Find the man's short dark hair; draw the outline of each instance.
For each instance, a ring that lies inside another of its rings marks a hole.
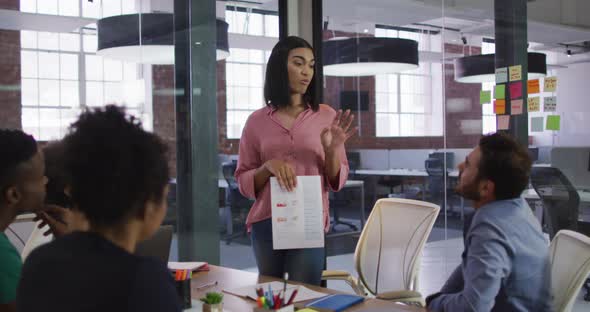
[[[0,129],[0,200],[3,200],[4,194],[7,187],[17,182],[18,174],[18,166],[23,163],[31,159],[37,152],[37,144],[34,138],[20,130],[10,129]]]
[[[289,83],[288,70],[288,56],[290,51],[297,48],[308,48],[314,50],[307,41],[299,37],[294,36],[290,36],[278,42],[274,47],[269,58],[267,65],[264,88],[264,95],[267,106],[274,108],[279,108],[290,105],[291,95],[291,91]],[[316,100],[315,82],[316,76],[315,73],[302,99],[316,112],[319,108],[319,104]]]
[[[481,138],[479,144],[481,155],[478,171],[479,178],[484,178],[492,181],[495,185],[495,196],[497,200],[509,199],[519,197],[528,185],[531,167],[531,160],[527,149],[507,134],[501,133],[493,133],[495,134],[486,135]]]
[[[75,207],[84,213],[92,226],[110,226],[118,224],[130,218],[143,215],[146,202],[150,200],[157,202],[163,201],[164,189],[169,180],[166,146],[157,136],[142,129],[140,121],[132,116],[127,116],[122,108],[108,106],[104,108],[82,113],[77,121],[71,125],[70,130],[65,139],[64,164],[71,186],[71,198]]]

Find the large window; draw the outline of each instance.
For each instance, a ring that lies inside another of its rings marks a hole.
[[[496,132],[496,116],[493,111],[493,99],[491,103],[487,103],[482,105],[482,130],[483,134],[487,134],[491,133]],[[495,53],[495,44],[493,40],[484,38],[482,41],[482,54],[491,54]],[[492,92],[492,96],[493,94],[494,82],[487,82],[482,84],[482,90]]]
[[[108,104],[126,105],[128,112],[148,122],[152,117],[145,114],[151,110],[145,108],[145,82],[141,66],[135,63],[128,63],[96,56],[97,42],[95,24],[71,33],[56,33],[21,30],[21,87],[22,121],[24,130],[34,135],[40,140],[53,140],[63,137],[67,128],[84,107],[98,107]],[[80,16],[79,1],[21,1],[21,11],[49,14]],[[94,16],[94,12],[120,14],[122,6],[120,1],[102,1],[104,3],[84,4],[82,8],[85,16]],[[143,123],[149,128],[150,122]]]
[[[376,85],[376,136],[381,137],[405,137],[428,136],[442,136],[442,102],[438,93],[441,89],[441,63],[420,62],[418,69],[397,74],[377,75],[375,79]],[[434,51],[441,48],[433,35],[427,32],[411,31],[382,28],[377,27],[375,31],[375,37],[381,37],[402,38],[416,40],[419,44],[419,51]]]
[[[234,139],[240,138],[245,122],[250,114],[264,105],[263,93],[264,77],[267,61],[270,55],[270,51],[260,49],[230,48],[230,55],[226,60],[226,104],[227,138]],[[234,34],[278,38],[278,18],[276,14],[228,6],[226,12],[226,20],[229,24],[229,32]]]

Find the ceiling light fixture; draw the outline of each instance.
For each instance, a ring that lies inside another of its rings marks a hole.
[[[101,19],[97,21],[98,44],[97,54],[106,57],[125,61],[152,64],[174,64],[174,26],[172,13],[142,13],[140,14],[133,14],[113,16]],[[229,55],[228,32],[228,25],[225,21],[217,19],[216,60],[226,59]]]
[[[485,54],[483,55],[475,55],[458,58],[454,60],[454,65],[455,81],[463,83],[476,83],[495,82],[495,54]],[[534,79],[546,76],[547,72],[546,55],[541,53],[528,52],[528,79]]]
[[[323,50],[324,75],[329,76],[371,76],[381,74],[395,73],[418,68],[419,63],[418,50],[418,42],[413,40],[396,38],[364,37],[360,37],[341,40],[330,40],[324,41]]]

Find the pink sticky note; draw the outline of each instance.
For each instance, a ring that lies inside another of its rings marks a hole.
[[[521,98],[522,96],[522,82],[520,81],[515,81],[517,82],[512,82],[509,87],[510,89],[510,98],[513,99]]]
[[[517,100],[512,100],[511,103],[511,115],[519,115],[523,113],[523,100],[521,99]]]
[[[509,128],[510,115],[498,115],[497,118],[497,129],[500,130],[508,130]]]

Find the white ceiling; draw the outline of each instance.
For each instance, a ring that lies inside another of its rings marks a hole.
[[[52,15],[28,13],[12,10],[8,10],[0,9],[0,29],[17,30],[28,30],[54,32],[71,32],[79,28],[95,22],[97,20],[89,18],[71,17]]]

